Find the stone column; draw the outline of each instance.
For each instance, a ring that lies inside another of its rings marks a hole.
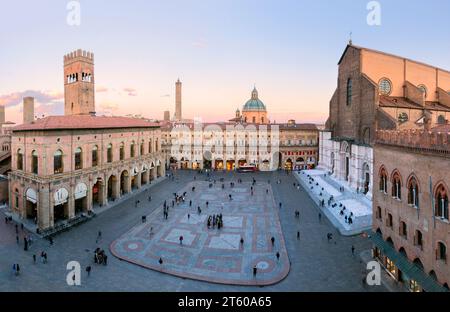
[[[103,206],[107,204],[107,180],[105,184],[105,182],[100,183],[99,196],[99,204]]]
[[[37,208],[37,212],[38,216],[37,215],[38,223],[38,228],[42,230],[51,227],[53,224],[53,218],[51,217],[53,213],[53,207],[51,206],[50,199],[50,193],[48,188],[46,187],[45,187],[38,190]]]
[[[140,189],[142,184],[142,174],[140,171],[136,176],[136,181],[137,189]]]
[[[68,219],[73,219],[71,218],[75,217],[75,204],[74,189],[75,188],[71,187],[71,191],[69,192],[68,203]]]
[[[92,185],[91,187],[89,186],[93,183],[87,183],[88,188],[86,196],[86,204],[85,211],[83,212],[92,211],[93,205],[93,198]]]

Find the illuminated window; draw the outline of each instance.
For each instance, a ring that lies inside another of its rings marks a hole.
[[[82,149],[78,147],[75,151],[75,170],[78,170],[82,169],[83,165],[82,164]]]
[[[54,154],[54,174],[64,173],[63,172],[63,154],[61,150],[57,150]]]
[[[448,193],[444,185],[440,184],[442,185],[439,185],[436,191],[435,198],[435,207],[436,205],[435,213],[436,217],[438,217],[442,219],[447,220],[449,219],[448,210]]]
[[[92,150],[92,167],[96,167],[98,164],[98,146],[94,146]]]
[[[23,153],[21,149],[19,149],[17,153],[17,170],[23,170]]]
[[[411,178],[408,183],[408,204],[411,205],[416,208],[419,206],[419,190],[417,182],[415,178],[416,177],[411,177]]]
[[[112,144],[109,144],[107,148],[107,163],[111,163],[113,160],[113,155]]]

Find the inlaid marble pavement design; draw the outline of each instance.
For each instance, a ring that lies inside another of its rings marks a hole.
[[[140,266],[181,277],[217,283],[239,285],[269,285],[277,283],[287,276],[290,266],[277,211],[278,207],[274,201],[272,190],[269,184],[259,183],[254,186],[254,196],[251,195],[251,183],[235,184],[234,189],[226,182],[223,190],[222,183],[217,182],[211,189],[207,181],[193,181],[178,193],[187,192],[186,202],[171,208],[172,197],[169,201],[169,220],[164,220],[162,206],[149,215],[145,223],[140,223],[112,243],[110,247],[112,254],[121,259]],[[220,213],[223,215],[224,227],[220,230],[207,228],[207,216]],[[256,264],[258,270],[255,278],[253,274],[253,268]],[[179,241],[179,236],[183,236],[182,246]],[[201,207],[201,215],[197,211],[197,206]],[[273,247],[271,237],[276,239]],[[241,236],[244,240],[244,244],[240,244]],[[276,256],[277,251],[280,255],[279,261]],[[161,257],[163,264],[158,263]],[[188,206],[192,199],[192,207]],[[210,204],[206,208],[206,200]],[[192,193],[192,186],[196,188]],[[233,196],[229,201],[229,194]]]

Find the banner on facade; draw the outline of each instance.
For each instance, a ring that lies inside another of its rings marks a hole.
[[[85,183],[80,183],[76,186],[74,195],[75,199],[79,199],[83,198],[87,196],[87,187]]]
[[[37,194],[35,190],[31,188],[29,188],[26,192],[26,199],[34,204],[38,203],[37,202]]]

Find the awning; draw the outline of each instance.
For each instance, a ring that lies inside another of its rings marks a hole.
[[[420,267],[410,261],[406,257],[395,250],[392,245],[385,241],[379,233],[370,233],[372,242],[381,250],[381,252],[391,260],[392,260],[399,270],[413,280],[415,280],[425,291],[430,292],[447,292],[447,290],[431,277],[424,272]]]
[[[31,188],[29,188],[28,190],[27,188],[26,195],[26,199],[32,203],[35,204],[37,203],[37,194],[35,190]]]
[[[74,195],[75,199],[79,199],[83,198],[87,196],[87,187],[85,183],[80,183],[76,186]]]

